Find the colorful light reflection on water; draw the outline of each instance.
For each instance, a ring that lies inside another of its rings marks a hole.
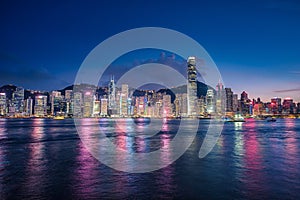
[[[120,119],[118,122],[106,119],[83,119],[82,124],[84,143],[78,137],[72,120],[54,120],[44,119],[12,120],[0,119],[0,199],[15,198],[34,198],[38,199],[49,198],[87,199],[96,198],[138,198],[142,199],[151,198],[194,198],[251,199],[262,199],[266,198],[281,199],[299,199],[300,183],[300,120],[294,119],[279,119],[274,123],[263,121],[248,120],[244,123],[226,123],[223,132],[217,144],[211,153],[203,159],[198,159],[198,152],[203,140],[208,125],[208,121],[199,121],[201,127],[194,142],[184,155],[174,163],[160,170],[143,174],[134,174],[119,172],[107,167],[94,158],[85,147],[85,144],[99,151],[103,148],[98,146],[100,138],[98,134],[93,132],[95,126],[100,126],[102,131],[119,147],[119,151],[140,152],[152,151],[165,146],[164,152],[159,158],[161,162],[169,162],[172,155],[172,150],[167,148],[175,134],[178,127],[178,121],[166,120],[165,122],[140,125],[134,124],[132,119]],[[142,131],[148,129],[162,130],[156,134],[146,134]]]

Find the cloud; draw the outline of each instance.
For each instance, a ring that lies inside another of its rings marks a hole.
[[[300,75],[300,71],[290,71],[289,73],[297,75]]]
[[[293,89],[288,89],[282,90],[278,90],[272,91],[276,93],[280,93],[293,92],[300,91],[300,88],[295,88]]]
[[[4,85],[5,84],[9,84],[9,83],[18,85],[19,86],[34,88],[41,89],[57,89],[54,87],[59,87],[60,90],[60,88],[70,84],[70,83],[67,82],[58,78],[53,74],[48,71],[47,69],[42,67],[38,68],[24,67],[18,67],[20,66],[12,68],[13,67],[1,67],[0,70],[0,84]]]
[[[13,84],[24,87],[39,89],[46,89],[44,90],[53,89],[58,89],[54,87],[64,87],[71,84],[66,81],[61,79],[59,79],[55,74],[50,72],[47,68],[43,67],[32,67],[25,61],[13,55],[1,52],[0,53],[0,85],[9,84]]]
[[[7,81],[16,79],[20,81],[29,82],[33,81],[50,80],[56,79],[56,77],[52,74],[45,68],[37,68],[19,67],[11,68],[1,67],[0,70],[0,79],[3,80],[7,80]]]
[[[114,63],[107,68],[105,72],[101,81],[102,82],[104,82],[110,79],[111,75],[114,75],[115,79],[116,80],[117,80],[124,74],[135,67],[139,66],[140,65],[152,63],[156,63],[166,65],[171,67],[176,70],[184,76],[186,76],[187,71],[187,64],[185,59],[179,58],[175,55],[170,53],[165,52],[161,52],[159,57],[153,57],[143,60],[134,60],[133,62],[126,65],[120,65],[114,64]],[[202,77],[206,76],[206,71],[210,69],[205,65],[205,61],[201,59],[197,59],[197,65],[201,65],[201,71],[198,71],[198,79],[202,81]]]

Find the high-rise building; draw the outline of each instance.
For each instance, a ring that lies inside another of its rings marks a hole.
[[[283,106],[282,104],[283,109],[283,113],[285,114],[289,114],[293,113],[294,108],[292,107],[294,106],[293,99],[289,98],[285,98],[283,102]]]
[[[91,117],[93,113],[93,102],[94,98],[93,98],[94,96],[92,92],[90,91],[85,91],[83,97],[83,117]]]
[[[181,112],[181,116],[186,117],[188,114],[188,97],[187,93],[183,93],[181,96],[181,109],[180,107],[181,111],[179,112]]]
[[[47,96],[43,95],[38,95],[36,96],[35,96],[34,113],[35,116],[39,117],[43,117],[47,115]]]
[[[253,115],[257,115],[255,116],[259,115],[262,115],[264,111],[264,104],[260,101],[256,101],[256,102],[253,107]]]
[[[275,114],[279,113],[280,111],[281,113],[281,98],[275,97],[271,99],[271,112]]]
[[[225,88],[226,98],[226,112],[232,112],[234,111],[233,106],[233,93],[231,89],[232,88]]]
[[[198,100],[198,105],[197,106],[199,110],[198,113],[200,116],[204,116],[206,112],[206,110],[205,105],[206,107],[205,102],[205,97],[201,96]]]
[[[176,94],[176,97],[174,101],[175,109],[175,116],[180,116],[180,102],[178,94]]]
[[[169,95],[165,95],[167,94],[163,95],[163,113],[162,113],[163,115],[161,116],[166,117],[170,117],[172,114],[171,98],[171,96]]]
[[[6,115],[7,111],[7,106],[6,93],[0,93],[0,116],[2,116]]]
[[[226,105],[226,96],[223,84],[220,82],[219,82],[216,87],[216,113],[219,115],[223,115],[226,113],[224,113]]]
[[[215,109],[215,104],[214,91],[212,89],[208,89],[207,91],[206,98],[206,109],[208,114],[214,114],[216,110]]]
[[[29,98],[25,100],[25,115],[30,116],[34,115],[33,114],[33,100],[30,96]]]
[[[241,94],[240,104],[241,110],[243,115],[249,115],[251,112],[251,101],[248,97],[248,95],[244,90]]]
[[[242,102],[246,102],[249,98],[248,99],[248,95],[244,90],[241,94],[241,100]]]
[[[50,95],[51,107],[51,113],[52,115],[56,115],[57,112],[61,112],[62,111],[62,107],[61,103],[62,105],[63,98],[60,91],[52,91]]]
[[[73,114],[73,90],[65,90],[65,94],[66,110],[66,114],[68,115]]]
[[[65,90],[65,100],[70,101],[72,99],[73,91],[71,90]]]
[[[197,115],[195,107],[196,106],[197,94],[197,77],[196,62],[196,58],[194,57],[188,57],[187,62],[188,66],[187,73],[187,80],[188,78],[187,86],[188,104],[188,116],[195,116]]]
[[[233,112],[236,112],[240,110],[239,105],[238,94],[233,94],[233,105],[232,103],[233,107]]]
[[[157,100],[159,101],[156,101],[154,108],[154,116],[160,118],[162,117],[161,113],[163,112],[162,105],[162,100]]]
[[[100,108],[101,110],[100,105],[100,101],[96,99],[96,96],[94,96],[93,105],[93,117],[99,117],[100,113]]]
[[[128,101],[128,85],[126,84],[122,84],[121,89],[120,107],[120,115],[123,116],[127,116],[128,114],[128,103],[127,105]]]
[[[145,96],[139,96],[141,97],[136,97],[135,100],[135,106],[136,110],[135,114],[138,115],[139,115],[143,116],[147,114],[146,111],[147,97]]]
[[[134,106],[132,104],[132,98],[128,98],[127,103],[127,107],[128,115],[131,116],[134,114]]]
[[[99,101],[101,101],[101,110],[100,115],[105,117],[106,116],[108,115],[108,99],[103,98]]]
[[[116,89],[114,79],[114,78],[112,75],[108,88],[108,106],[109,114],[111,115],[115,115],[116,113],[117,106],[116,103]]]
[[[24,88],[20,87],[17,87],[15,91],[14,93],[13,91],[13,106],[15,107],[15,111],[16,113],[20,113],[24,112]]]
[[[183,93],[181,94],[176,94],[176,98],[174,102],[175,106],[175,114],[178,116],[187,117],[188,111],[188,100],[187,93]]]
[[[73,114],[73,102],[71,101],[67,101],[65,102],[66,104],[66,114],[69,115]]]
[[[73,116],[76,117],[82,117],[82,104],[83,106],[82,97],[82,93],[78,92],[76,92],[72,95],[74,95],[73,98]]]

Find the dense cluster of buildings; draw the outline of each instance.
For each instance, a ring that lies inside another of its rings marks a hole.
[[[231,88],[224,88],[221,82],[214,88],[208,88],[206,94],[202,96],[197,96],[197,78],[196,61],[194,57],[189,57],[187,61],[187,89],[185,93],[170,94],[167,90],[158,91],[150,90],[140,91],[137,95],[126,83],[117,88],[113,77],[105,88],[86,84],[75,85],[72,89],[68,89],[60,91],[45,92],[26,90],[21,87],[10,88],[10,90],[0,90],[0,117],[48,117],[61,115],[67,117],[85,118],[92,117],[127,117],[140,116],[155,117],[159,118],[164,117],[193,117],[228,116],[232,116],[236,113],[240,113],[245,116],[274,115],[278,114],[285,115],[300,113],[300,103],[296,103],[290,98],[272,98],[270,102],[263,102],[259,99],[250,99],[245,91],[239,97],[238,94],[234,94]]]

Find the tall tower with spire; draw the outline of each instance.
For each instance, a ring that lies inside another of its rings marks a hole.
[[[196,62],[196,58],[194,57],[188,57],[187,62],[188,67],[187,70],[187,76],[188,80],[187,85],[188,106],[188,116],[192,117],[197,115],[196,109],[197,93],[197,79]]]
[[[114,114],[116,109],[116,89],[115,84],[114,77],[112,74],[111,79],[108,86],[108,109],[110,114]]]

